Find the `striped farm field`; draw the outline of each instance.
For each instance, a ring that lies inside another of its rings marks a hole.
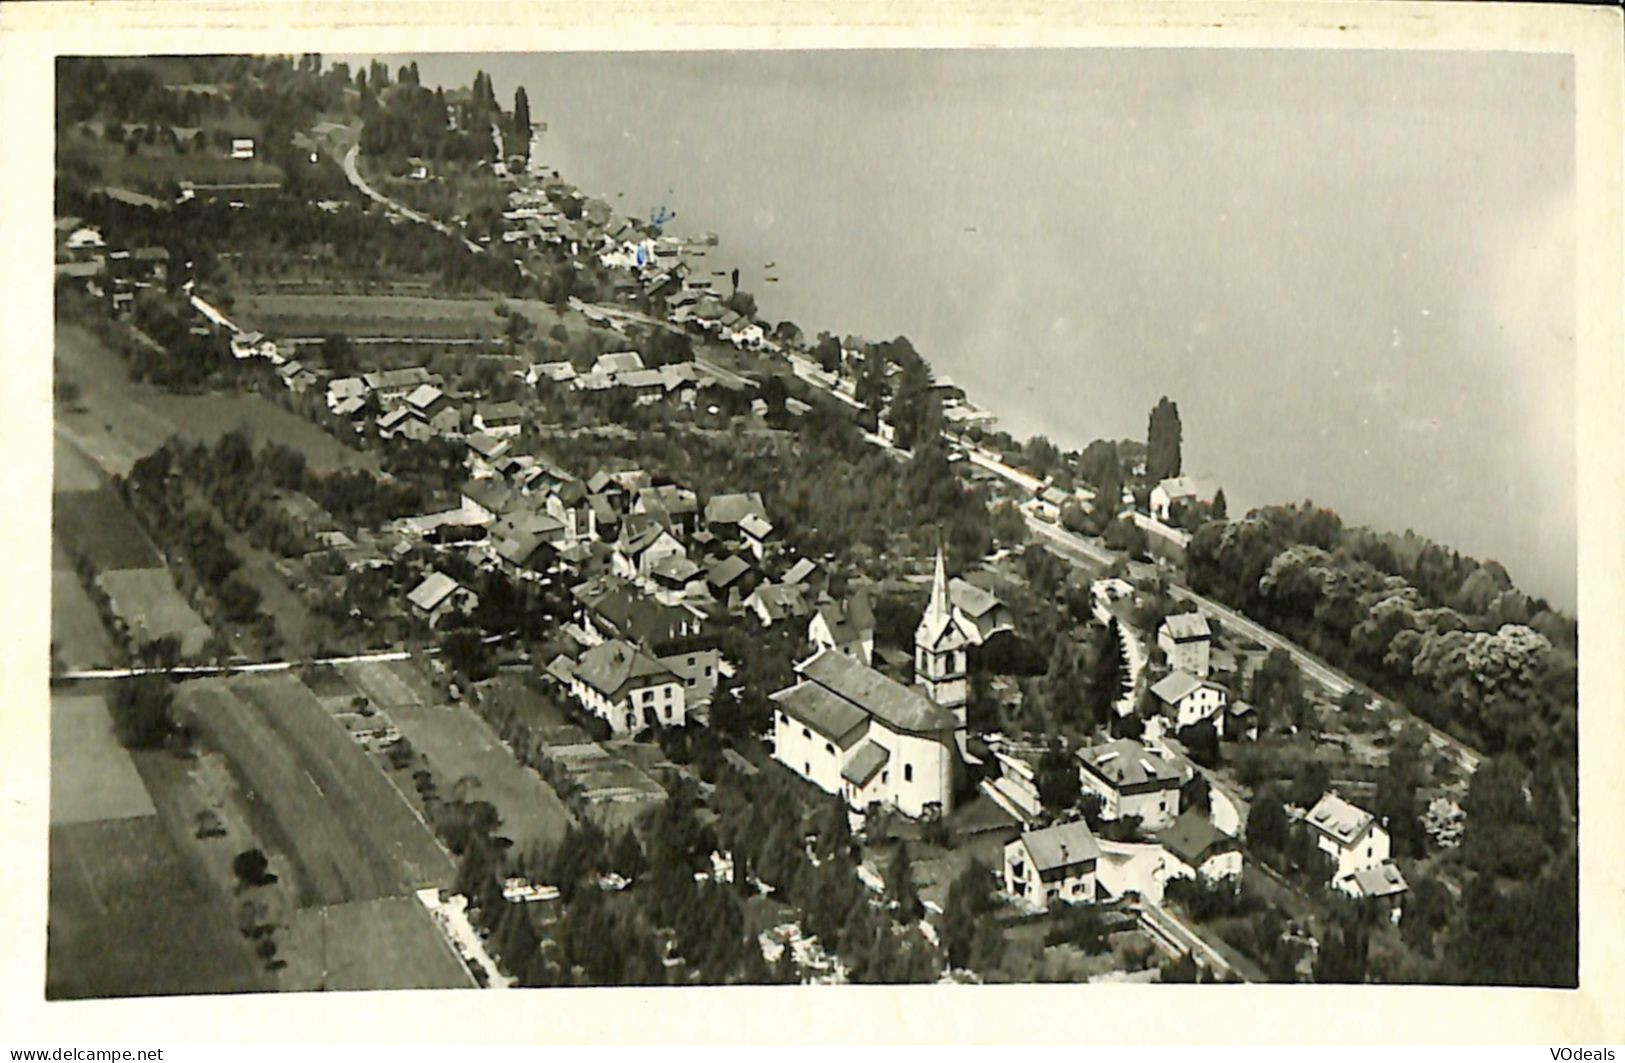
[[[268,829],[295,866],[303,904],[325,905],[409,894],[418,888],[449,885],[454,872],[451,860],[397,791],[310,691],[292,675],[282,674],[183,683],[177,699],[184,713],[197,722],[210,744],[222,750],[234,767],[252,804],[264,815]]]

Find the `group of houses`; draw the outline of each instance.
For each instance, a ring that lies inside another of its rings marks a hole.
[[[1090,903],[1126,897],[1160,905],[1167,884],[1180,879],[1238,889],[1243,869],[1242,846],[1236,830],[1221,826],[1217,813],[1180,807],[1182,789],[1189,776],[1170,757],[1137,740],[1116,739],[1077,751],[1083,792],[1099,801],[1099,817],[1104,823],[1135,817],[1147,840],[1120,843],[1097,837],[1083,817],[1026,830],[1004,847],[1003,878],[1006,893],[1020,904],[1043,910],[1056,901]],[[1301,818],[1328,859],[1328,887],[1352,899],[1374,902],[1392,922],[1398,923],[1409,884],[1390,856],[1390,839],[1384,825],[1372,814],[1329,791]]]
[[[1214,631],[1207,617],[1196,610],[1165,616],[1153,633],[1136,630],[1133,613],[1140,594],[1126,579],[1108,577],[1093,581],[1088,592],[1093,617],[1103,625],[1115,621],[1122,652],[1128,665],[1127,691],[1115,706],[1119,717],[1143,712],[1147,732],[1155,737],[1165,732],[1175,734],[1203,723],[1211,723],[1218,737],[1235,740],[1257,738],[1257,719],[1252,707],[1211,678],[1214,668]],[[1161,660],[1155,666],[1145,641],[1149,634]],[[1145,697],[1139,696],[1142,683],[1146,689]]]
[[[827,601],[809,613],[808,636],[815,652],[796,667],[796,683],[773,694],[773,756],[797,774],[863,812],[873,806],[892,808],[912,817],[951,815],[960,781],[969,767],[982,763],[970,749],[967,721],[969,655],[996,631],[1009,629],[1009,611],[994,596],[963,580],[949,584],[940,550],[935,563],[930,598],[915,633],[913,685],[907,685],[874,667],[873,617],[865,600],[857,596],[843,603]]]
[[[672,363],[653,368],[646,367],[641,354],[633,349],[600,355],[587,371],[578,371],[571,362],[562,360],[533,365],[526,374],[526,381],[533,383],[545,381],[581,392],[622,392],[630,395],[638,405],[648,405],[669,400],[690,408],[695,404],[701,385],[701,376],[693,362]]]
[[[566,211],[562,202],[575,191],[560,183],[554,188],[545,183],[528,185],[510,191],[501,239],[506,244],[533,248],[548,245],[567,249],[572,256],[592,255],[599,264],[623,278],[626,291],[639,291],[661,309],[669,322],[747,350],[779,350],[760,324],[730,307],[710,279],[696,274],[693,267],[717,241],[713,234],[696,241],[661,233],[657,225],[642,225],[615,212],[604,200],[586,200],[579,211]]]
[[[130,313],[137,292],[143,289],[163,287],[170,270],[170,252],[162,246],[127,247],[110,244],[99,227],[87,224],[80,217],[66,216],[55,219],[55,275],[81,282],[88,293],[104,300],[115,317]]]

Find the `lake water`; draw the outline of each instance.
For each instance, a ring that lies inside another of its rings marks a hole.
[[[1143,437],[1150,408],[1165,393],[1180,404],[1186,470],[1218,476],[1232,508],[1309,498],[1377,528],[1415,531],[1506,565],[1521,586],[1572,609],[1576,582],[1573,95],[1568,59],[1536,55],[1107,51],[416,55],[425,84],[466,85],[484,68],[506,107],[524,83],[535,120],[550,123],[534,150],[565,177],[629,213],[675,210],[674,232],[720,234],[714,269],[738,268],[767,318],[876,339],[902,335],[1019,436],[1040,432],[1071,448],[1098,438]]]

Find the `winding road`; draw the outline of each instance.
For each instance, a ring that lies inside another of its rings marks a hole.
[[[377,192],[360,174],[358,164],[360,150],[358,143],[351,145],[340,160],[344,173],[353,186],[363,194],[396,213],[411,220],[428,226],[445,235],[459,239],[471,253],[483,254],[486,250],[477,243],[465,237],[451,226],[404,205]]]

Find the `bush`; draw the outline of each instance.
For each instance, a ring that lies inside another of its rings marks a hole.
[[[243,851],[233,860],[233,870],[240,883],[247,887],[257,887],[277,881],[277,876],[269,871],[269,863],[264,853],[257,848]]]

